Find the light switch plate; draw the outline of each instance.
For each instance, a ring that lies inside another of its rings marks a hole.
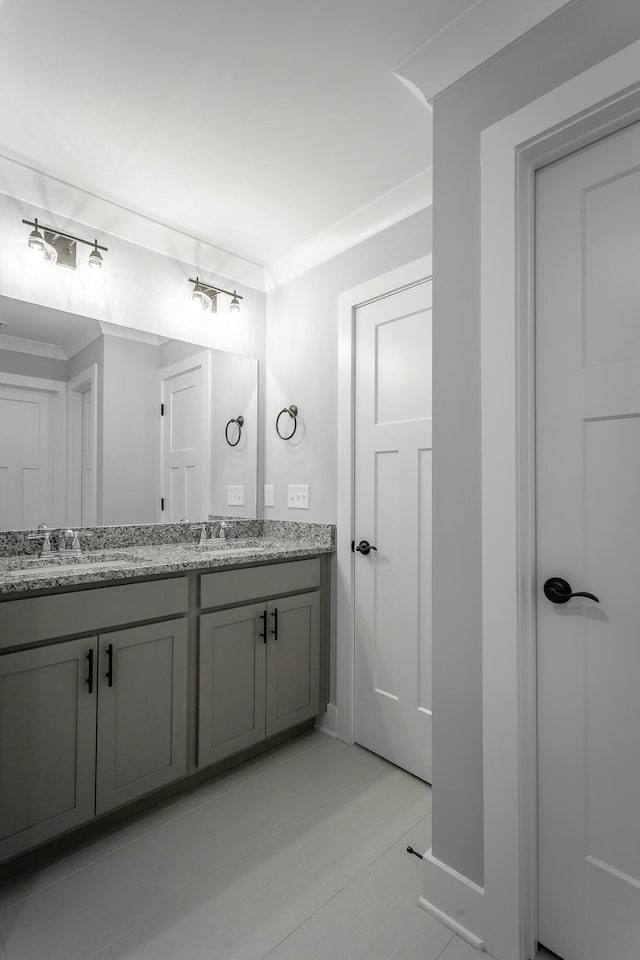
[[[264,504],[266,508],[266,506],[273,507],[275,503],[274,490],[274,484],[264,484]]]
[[[244,506],[244,485],[229,485],[227,495],[227,504],[234,506]]]
[[[309,484],[300,484],[298,485],[288,485],[288,507],[292,509],[309,509]]]

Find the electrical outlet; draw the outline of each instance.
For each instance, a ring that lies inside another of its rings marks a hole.
[[[229,485],[227,492],[227,505],[238,506],[244,506],[244,485]]]
[[[272,507],[275,505],[274,490],[274,484],[264,484],[264,503],[265,507]]]
[[[288,507],[294,509],[309,509],[309,484],[301,484],[299,485],[288,485]]]

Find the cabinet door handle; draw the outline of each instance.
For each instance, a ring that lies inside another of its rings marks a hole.
[[[272,616],[274,617],[274,628],[271,632],[277,642],[278,638],[278,609],[274,608],[272,612]]]
[[[267,642],[267,630],[266,626],[267,612],[266,610],[259,615],[259,616],[262,621],[262,631],[259,635],[261,639],[263,639],[264,644],[268,643]]]
[[[107,648],[107,660],[108,662],[107,671],[105,675],[108,681],[108,686],[111,687],[113,686],[113,645],[114,644],[110,643]]]
[[[93,679],[94,657],[94,651],[92,647],[87,654],[86,658],[88,662],[88,675],[85,682],[87,683],[88,687],[88,693],[91,694],[93,693]]]

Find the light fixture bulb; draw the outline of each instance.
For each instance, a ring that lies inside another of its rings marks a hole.
[[[103,259],[101,254],[98,249],[97,240],[94,240],[94,248],[89,256],[88,261],[88,265],[90,269],[97,270],[102,270],[103,266]]]
[[[229,307],[230,311],[238,313],[240,310],[240,303],[238,299],[237,292],[238,291],[234,290],[234,294]]]
[[[28,238],[28,246],[32,251],[44,253],[45,247],[45,241],[43,236],[38,229],[38,222],[36,218],[34,221],[35,226]]]
[[[217,312],[217,293],[215,289],[203,285],[199,282],[199,278],[196,279],[192,296],[192,301],[199,306],[206,312]]]

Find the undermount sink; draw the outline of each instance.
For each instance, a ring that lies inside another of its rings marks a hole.
[[[258,552],[265,546],[263,541],[258,539],[250,540],[241,540],[231,539],[227,540],[221,539],[217,540],[198,541],[197,545],[198,551],[213,552],[251,553]]]
[[[83,554],[55,555],[45,556],[21,556],[7,559],[3,565],[7,572],[17,572],[29,570],[54,569],[58,571],[62,568],[68,568],[75,569],[86,566],[94,567],[108,565],[112,565],[117,562],[126,563],[131,562],[132,556],[125,555],[120,551],[96,551]]]

